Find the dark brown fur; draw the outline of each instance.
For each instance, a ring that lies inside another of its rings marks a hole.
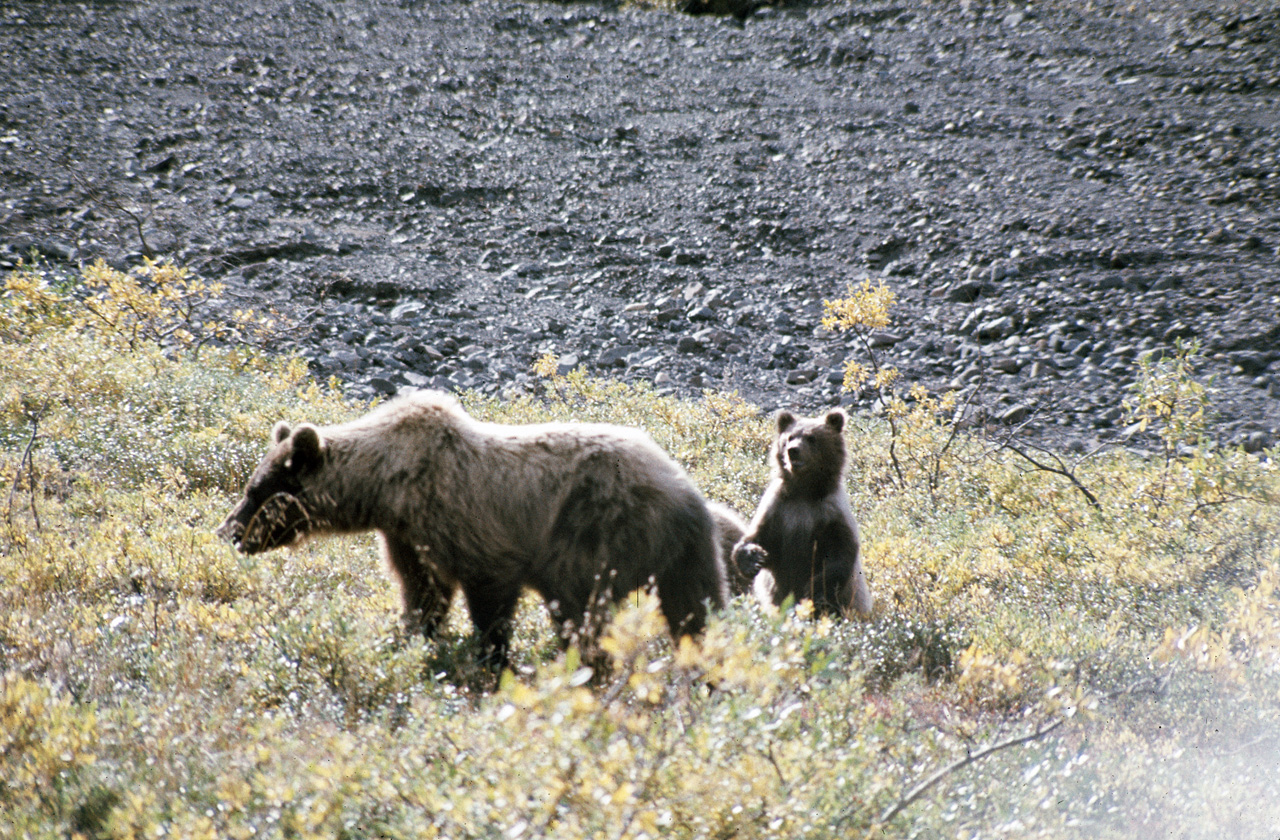
[[[848,503],[843,474],[846,457],[843,430],[847,415],[835,409],[820,419],[801,419],[786,411],[778,413],[776,424],[777,433],[770,452],[772,478],[744,536],[732,551],[731,566],[746,570],[757,564],[762,570],[755,578],[755,593],[762,600],[779,606],[789,597],[796,601],[811,599],[817,614],[870,616],[873,601],[861,566],[859,530]]]
[[[507,663],[511,622],[521,591],[527,586],[541,594],[566,643],[575,638],[589,649],[607,607],[635,589],[653,584],[672,635],[700,634],[709,606],[722,607],[727,595],[713,517],[685,472],[639,430],[596,424],[499,425],[475,421],[447,394],[423,392],[387,404],[356,421],[328,427],[276,425],[270,450],[247,485],[244,497],[217,532],[250,555],[319,534],[378,530],[389,565],[400,582],[407,622],[430,638],[446,615],[456,589],[461,588],[490,663],[499,669]]]
[[[733,562],[733,549],[746,532],[747,521],[733,509],[719,502],[708,502],[708,507],[715,521],[717,538],[724,564],[729,593],[734,596],[741,595],[751,591],[754,577],[758,570],[758,566],[754,565],[742,568]]]

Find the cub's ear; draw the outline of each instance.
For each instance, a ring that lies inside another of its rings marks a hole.
[[[287,422],[279,421],[273,428],[271,435],[272,444],[279,444],[291,435],[291,428]]]
[[[836,432],[842,432],[847,418],[846,413],[840,409],[835,409],[828,412],[825,417],[825,421],[826,425]]]
[[[796,417],[789,411],[785,410],[780,410],[776,417],[776,425],[778,433],[785,433],[795,425],[796,421]]]
[[[324,456],[326,444],[318,429],[313,424],[305,423],[299,426],[292,432],[290,461],[292,466],[297,469],[309,469],[320,465]]]

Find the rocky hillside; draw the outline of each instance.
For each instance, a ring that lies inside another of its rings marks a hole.
[[[867,277],[883,279],[899,297],[892,328],[875,337],[881,359],[931,389],[977,388],[993,419],[1030,420],[1029,431],[1078,445],[1123,438],[1122,402],[1141,355],[1198,339],[1215,380],[1221,438],[1259,449],[1280,438],[1280,14],[1271,2],[908,0],[761,7],[745,18],[688,15],[607,3],[253,0],[55,3],[11,0],[0,11],[0,268],[36,249],[54,265],[103,257],[120,266],[155,253],[227,282],[230,305],[275,304],[296,321],[282,343],[369,394],[417,385],[501,391],[529,387],[531,361],[550,351],[570,365],[684,392],[731,388],[765,407],[870,402],[839,393],[840,367],[859,345],[820,329],[822,302]]]

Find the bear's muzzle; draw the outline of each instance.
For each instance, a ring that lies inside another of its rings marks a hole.
[[[218,537],[229,542],[239,551],[248,556],[297,542],[311,530],[312,518],[298,498],[289,493],[278,493],[269,497],[255,510],[251,512],[247,509],[247,499],[238,505],[215,532]]]

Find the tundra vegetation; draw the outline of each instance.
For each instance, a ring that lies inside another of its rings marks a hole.
[[[773,613],[742,597],[713,619],[701,644],[673,647],[651,596],[630,597],[601,641],[614,666],[604,685],[590,685],[573,652],[561,654],[539,604],[530,598],[518,612],[511,673],[494,683],[483,669],[462,608],[435,644],[399,630],[399,607],[371,537],[318,540],[297,549],[243,559],[212,535],[280,418],[340,422],[368,409],[309,377],[305,362],[265,354],[258,338],[281,327],[262,314],[226,315],[218,291],[168,264],[123,274],[99,264],[67,277],[28,264],[6,278],[0,314],[0,837],[947,837],[1276,837],[1280,806],[1280,489],[1272,454],[1250,455],[1207,443],[1209,389],[1196,375],[1194,347],[1146,364],[1126,410],[1160,442],[1150,452],[1047,453],[956,429],[948,396],[896,391],[893,376],[851,372],[851,385],[884,389],[883,412],[849,420],[849,493],[864,530],[866,566],[878,603],[870,623],[809,619],[805,604]],[[770,421],[731,394],[684,402],[576,372],[560,377],[547,359],[545,389],[538,397],[499,401],[463,396],[469,412],[498,421],[597,420],[641,426],[689,470],[706,494],[750,512],[766,479]],[[835,328],[866,331],[879,306],[862,288],[831,304]]]

